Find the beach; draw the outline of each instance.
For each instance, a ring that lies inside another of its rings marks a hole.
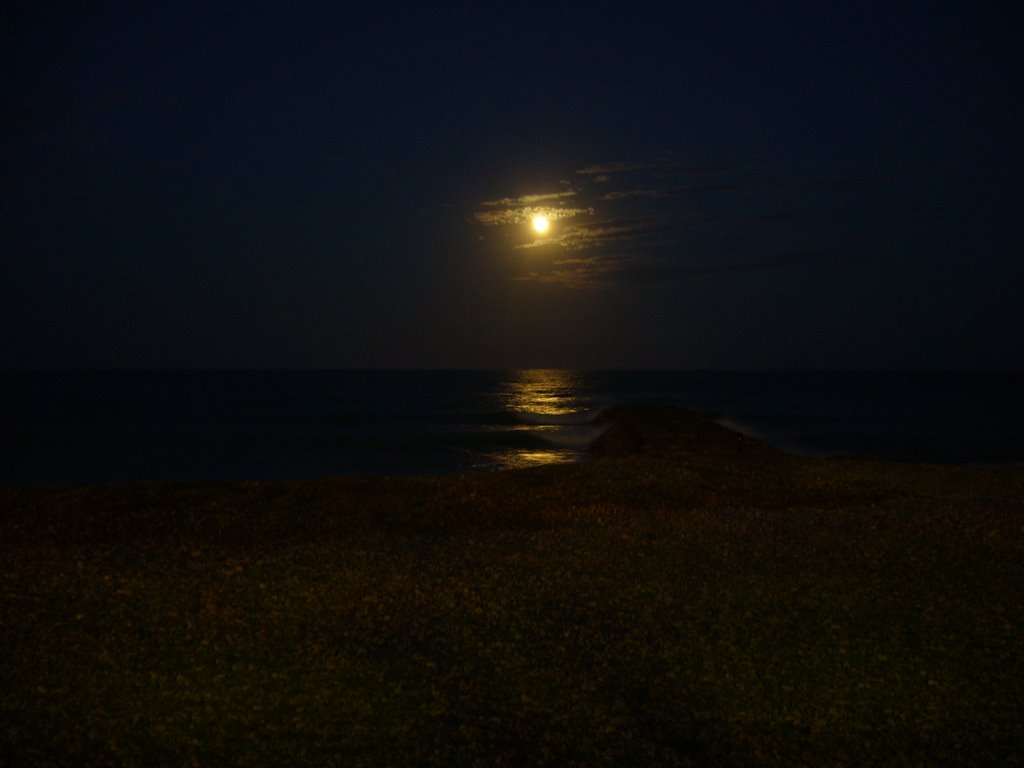
[[[2,574],[0,737],[17,765],[728,765],[1013,765],[1024,736],[1024,556],[1024,468],[966,467],[790,456],[687,410],[648,407],[609,409],[604,430],[581,463],[491,473],[261,482],[0,487],[0,566]]]

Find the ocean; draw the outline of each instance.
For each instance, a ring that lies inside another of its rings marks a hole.
[[[1024,372],[982,373],[938,372],[536,371],[272,371],[146,371],[0,372],[0,482],[66,484],[182,480],[274,480],[350,475],[399,475],[503,470],[579,460],[602,428],[593,419],[605,409],[618,404],[672,404],[711,413],[722,423],[794,454],[970,464],[1024,462]]]

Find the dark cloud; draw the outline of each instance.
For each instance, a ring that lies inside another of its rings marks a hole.
[[[686,277],[711,277],[730,274],[769,271],[794,267],[819,267],[849,264],[878,263],[884,261],[880,257],[855,255],[844,249],[814,249],[783,251],[766,254],[756,258],[746,260],[694,265],[672,265],[670,269],[671,274],[679,278]]]
[[[627,199],[640,198],[655,198],[664,197],[668,195],[667,191],[652,189],[634,189],[632,190],[623,190],[610,192],[600,197],[600,200],[608,202]]]
[[[665,161],[641,162],[624,162],[620,161],[601,164],[596,164],[590,165],[576,171],[577,174],[584,175],[603,176],[609,174],[640,170],[648,170],[665,166]]]
[[[625,275],[636,274],[655,265],[656,261],[647,255],[631,253],[616,253],[585,256],[574,255],[570,257],[555,259],[545,267],[515,278],[516,281],[561,285],[568,288],[580,289],[610,288],[622,283]]]
[[[694,263],[686,261],[683,254],[662,253],[658,255],[632,251],[601,253],[574,253],[569,256],[551,259],[548,263],[512,279],[517,281],[559,285],[575,289],[589,289],[612,288],[626,284],[645,283],[655,281],[662,285],[695,278],[711,278],[783,270],[793,268],[823,268],[858,264],[885,263],[881,257],[869,255],[857,255],[844,248],[777,251],[746,259]]]
[[[577,170],[578,175],[594,177],[593,181],[607,181],[615,174],[635,174],[642,172],[652,177],[659,178],[717,175],[756,170],[762,166],[747,163],[727,164],[706,164],[687,162],[671,158],[665,158],[650,161],[634,162],[628,161],[593,164]]]
[[[704,194],[729,193],[746,193],[764,191],[756,185],[726,184],[702,184],[700,185],[687,185],[662,188],[646,188],[619,190],[606,193],[599,198],[601,201],[610,202],[640,198],[654,199],[674,197],[693,196]]]

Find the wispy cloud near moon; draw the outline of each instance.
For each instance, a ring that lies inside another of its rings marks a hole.
[[[473,214],[473,218],[477,223],[489,226],[511,225],[529,222],[536,216],[543,215],[551,221],[570,218],[594,213],[592,208],[558,208],[546,206],[537,206],[527,205],[520,207],[508,208],[496,211],[479,211]]]
[[[484,201],[480,204],[487,207],[506,206],[527,206],[539,203],[553,201],[576,196],[577,192],[573,190],[562,191],[562,192],[531,194],[523,195],[517,198],[503,198],[496,200]]]
[[[570,251],[576,251],[623,243],[653,245],[681,229],[703,221],[703,217],[698,214],[690,216],[655,216],[636,218],[624,218],[574,223],[566,226],[562,232],[551,237],[515,246],[517,248],[533,248],[544,245],[555,245]]]
[[[804,266],[813,268],[870,260],[857,257],[847,243],[832,242],[826,222],[843,215],[809,193],[822,188],[821,181],[787,178],[758,163],[689,163],[672,158],[595,163],[576,170],[574,182],[560,182],[568,189],[502,196],[478,202],[471,219],[475,224],[503,231],[500,247],[533,254],[513,280],[559,284],[574,288],[610,286],[652,278],[667,281]],[[540,214],[555,224],[540,238],[526,224]]]

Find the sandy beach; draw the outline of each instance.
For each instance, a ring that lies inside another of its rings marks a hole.
[[[683,410],[646,408],[610,410],[607,428],[584,463],[488,474],[308,481],[0,488],[0,574],[2,578],[0,737],[11,765],[725,765],[1014,765],[1024,736],[1024,469],[1011,467],[959,467],[791,457]]]

